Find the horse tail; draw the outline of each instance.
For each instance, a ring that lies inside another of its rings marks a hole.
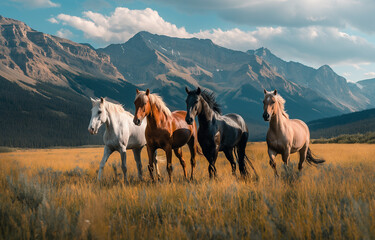
[[[251,165],[249,166],[253,169],[256,179],[259,179],[259,176],[253,165],[251,161],[245,153],[244,158],[245,160],[247,165]]]
[[[249,174],[246,166],[250,166],[253,170],[255,174],[257,180],[259,177],[259,176],[253,165],[251,161],[246,154],[245,152],[243,160],[240,160],[238,156],[238,154],[236,150],[238,150],[238,147],[235,147],[234,152],[234,154],[236,158],[239,165],[240,171],[242,175],[247,176]],[[244,162],[239,162],[242,161]]]
[[[308,148],[307,153],[306,159],[308,164],[315,166],[319,164],[321,164],[325,162],[325,160],[323,159],[315,158],[317,157],[313,155],[310,149],[311,148]]]

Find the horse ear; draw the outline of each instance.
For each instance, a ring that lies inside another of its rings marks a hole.
[[[267,94],[267,92],[265,88],[264,90],[264,94]]]
[[[275,89],[273,93],[275,94],[273,95],[277,95],[277,90]]]
[[[146,91],[146,92],[147,97],[150,93],[150,90],[148,88]]]
[[[96,100],[90,97],[90,99],[93,107],[94,105],[95,107],[96,101]]]
[[[136,94],[139,94],[140,91],[137,89],[136,90]]]
[[[187,87],[185,87],[185,90],[188,95],[189,93],[189,91]]]
[[[201,94],[201,90],[200,87],[198,87],[196,93],[197,91],[198,96],[199,95]]]
[[[100,99],[101,104],[102,102],[103,104],[105,100],[102,96]]]

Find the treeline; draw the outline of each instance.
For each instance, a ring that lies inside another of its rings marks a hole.
[[[328,138],[322,138],[314,140],[313,139],[313,143],[367,143],[374,144],[375,142],[375,132],[369,132],[364,134],[357,133],[359,134],[344,134],[336,137]]]
[[[370,132],[375,132],[375,109],[371,109],[367,110],[361,111],[335,117],[317,120],[308,123],[311,132],[311,136],[313,139],[324,138],[333,138],[341,135],[346,134],[354,135],[358,133],[364,134]]]

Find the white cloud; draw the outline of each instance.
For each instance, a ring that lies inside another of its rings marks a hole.
[[[315,64],[317,66],[325,64],[337,64],[344,63],[357,64],[367,62],[375,62],[375,46],[366,40],[362,38],[344,33],[335,28],[319,27],[293,28],[279,27],[275,28],[271,27],[262,27],[255,30],[246,32],[238,29],[223,31],[219,29],[201,32],[193,35],[203,38],[210,38],[216,43],[223,46],[234,49],[241,50],[255,49],[261,47],[266,47],[270,49],[278,55],[284,58],[298,60],[311,64]]]
[[[375,46],[363,38],[346,33],[334,27],[311,26],[307,27],[259,27],[252,31],[243,31],[237,28],[227,30],[217,29],[205,30],[195,33],[190,33],[186,31],[184,27],[177,27],[176,25],[166,21],[155,11],[149,8],[142,10],[131,10],[127,8],[118,7],[111,15],[107,16],[90,11],[83,12],[83,16],[81,17],[60,14],[55,19],[65,25],[68,25],[83,32],[86,38],[90,38],[100,44],[121,43],[125,42],[135,34],[140,31],[146,31],[157,34],[183,38],[195,37],[212,39],[217,44],[228,48],[245,51],[249,49],[255,49],[263,46],[269,48],[277,55],[283,58],[300,61],[317,66],[325,64],[360,64],[366,62],[375,62]],[[258,3],[262,4],[263,0]]]
[[[52,18],[48,18],[50,19],[46,20],[54,24],[58,24],[60,22],[58,21],[57,20],[57,19],[53,17]]]
[[[43,8],[56,7],[60,7],[60,4],[52,2],[53,1],[47,0],[11,0],[11,1],[19,3],[22,3],[24,6],[32,8]]]
[[[73,33],[70,30],[62,28],[56,32],[56,35],[61,38],[65,38],[69,39],[69,38],[73,37]]]
[[[371,0],[192,0],[188,1],[184,0],[157,0],[157,1],[171,5],[189,13],[195,12],[206,13],[208,11],[213,12],[223,19],[242,24],[253,26],[273,26],[296,27],[318,26],[335,27],[343,28],[350,27],[360,29],[365,32],[375,33],[375,1]]]
[[[85,36],[88,38],[99,40],[105,43],[121,43],[127,40],[139,31],[148,31],[157,34],[161,34],[178,37],[191,37],[192,35],[187,32],[184,27],[179,28],[174,24],[167,22],[159,16],[158,12],[148,8],[141,10],[131,10],[127,8],[117,7],[111,16],[105,16],[101,14],[90,11],[83,12],[83,17],[79,17],[62,14],[58,14],[57,19],[64,23],[84,32]]]
[[[368,78],[375,78],[375,72],[366,72],[368,73],[364,73],[364,76]]]

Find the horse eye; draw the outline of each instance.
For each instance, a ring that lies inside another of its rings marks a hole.
[[[99,110],[98,113],[99,114],[101,114],[103,112]]]

